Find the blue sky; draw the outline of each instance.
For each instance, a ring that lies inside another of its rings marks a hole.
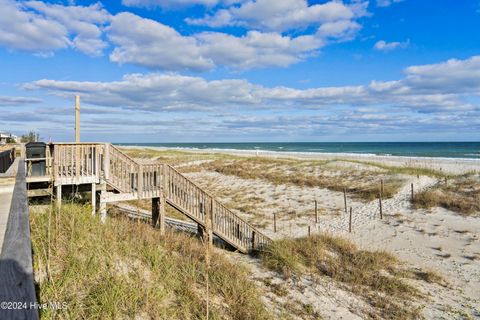
[[[345,141],[480,141],[480,1],[378,0],[313,1],[295,0],[175,0],[69,1],[0,1],[0,130],[21,134],[31,130],[38,131],[45,140],[68,141],[74,137],[74,96],[79,93],[82,103],[82,141],[140,142]]]

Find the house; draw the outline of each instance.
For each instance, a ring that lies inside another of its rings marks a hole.
[[[18,137],[10,133],[4,132],[0,132],[0,144],[4,144],[8,142],[16,142],[18,141]]]

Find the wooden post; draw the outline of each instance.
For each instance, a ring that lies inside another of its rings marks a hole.
[[[110,144],[106,143],[104,149],[104,154],[103,158],[104,164],[103,162],[104,178],[105,180],[109,180],[110,174]]]
[[[152,204],[151,202],[152,209],[152,215],[151,224],[154,229],[157,225],[160,213],[160,198],[158,197],[152,198]]]
[[[200,224],[197,224],[197,231],[198,235],[201,239],[206,240],[204,239],[205,235],[205,231],[204,227]]]
[[[93,217],[96,213],[96,183],[92,183],[91,195],[92,209],[92,215]]]
[[[213,217],[214,199],[210,197],[210,205],[209,210],[205,210],[206,224],[207,244],[210,247],[214,246],[213,245],[213,229],[212,231],[213,225]]]
[[[143,198],[143,188],[144,184],[143,167],[142,165],[138,165],[138,169],[137,190],[137,195],[139,200]]]
[[[381,179],[381,190],[380,188],[381,194],[382,199],[384,195],[384,181],[385,180]]]
[[[351,233],[352,229],[352,207],[350,207],[349,222],[349,233]]]
[[[413,183],[411,183],[411,200],[413,203],[414,199],[414,190]]]
[[[311,235],[311,228],[309,224],[308,229],[308,237],[312,236]]]
[[[75,142],[78,143],[80,142],[80,97],[81,96],[77,95],[75,97]]]
[[[347,203],[346,192],[346,188],[343,188],[344,201],[345,213],[347,213]]]
[[[256,234],[256,233],[253,229],[252,234],[251,242],[252,250],[253,252],[255,249],[256,244],[255,242]]]
[[[159,223],[160,233],[162,236],[165,235],[165,220],[166,206],[166,202],[165,193],[162,189],[160,192],[160,198],[159,219]]]
[[[382,204],[382,196],[380,192],[379,199],[379,203],[380,215],[380,219],[383,219],[383,215]]]
[[[277,230],[276,219],[276,214],[274,211],[273,216],[274,231],[276,234]]]
[[[76,95],[75,98],[75,141],[77,144],[80,143],[80,96]],[[80,176],[81,176],[80,171],[80,152],[79,145],[75,145],[75,157],[74,161],[75,173],[75,183],[78,184]]]
[[[316,199],[315,201],[315,222],[317,225],[318,221],[318,203]]]
[[[103,183],[101,184],[100,199],[100,203],[99,208],[101,220],[104,224],[106,222],[107,214],[107,206],[106,201],[105,201],[107,196],[106,185],[107,184]]]
[[[60,209],[62,201],[62,186],[60,183],[56,188],[56,205],[57,209]]]

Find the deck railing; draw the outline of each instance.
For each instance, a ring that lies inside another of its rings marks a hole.
[[[235,247],[245,252],[253,250],[260,250],[269,243],[270,239],[226,207],[196,184],[169,165],[156,163],[141,163],[133,159],[111,144],[87,143],[63,143],[53,145],[53,171],[52,175],[56,185],[65,184],[98,183],[103,180],[118,192],[126,194],[133,198],[146,199],[160,197],[163,188],[167,202],[174,206],[195,221],[206,227],[211,226],[214,233]]]
[[[74,143],[70,144],[66,143],[55,144],[53,153],[53,175],[56,184],[70,184],[93,183],[99,183],[101,174],[100,165],[100,160],[103,153],[103,149],[101,144],[89,143]],[[47,168],[49,167],[47,157]]]
[[[166,193],[167,201],[174,204],[184,211],[189,212],[193,219],[206,226],[208,217],[211,217],[213,232],[234,246],[245,251],[260,250],[264,248],[270,241],[270,239],[225,206],[175,169],[169,165],[165,165],[165,173]]]

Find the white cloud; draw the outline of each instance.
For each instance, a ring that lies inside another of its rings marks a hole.
[[[43,101],[37,98],[26,97],[10,96],[0,96],[0,106],[11,106],[28,105],[42,102]]]
[[[407,78],[405,81],[408,85],[428,92],[443,93],[471,93],[476,95],[480,95],[480,56],[474,56],[464,60],[451,59],[445,62],[434,64],[416,66],[412,66],[406,69]]]
[[[102,26],[106,24],[110,19],[110,14],[104,9],[100,3],[93,4],[87,7],[79,6],[66,6],[54,4],[48,4],[38,1],[29,1],[24,3],[26,7],[33,9],[51,19],[58,21],[67,28],[72,38],[73,46],[78,50],[88,55],[97,56],[101,55],[103,50],[108,46],[101,38],[102,32]]]
[[[410,40],[408,40],[404,42],[389,42],[389,43],[383,40],[382,40],[375,42],[374,49],[375,49],[379,51],[383,51],[386,52],[391,51],[395,49],[401,48],[405,48],[409,46]]]
[[[233,107],[248,107],[254,109],[310,108],[321,109],[336,106],[352,106],[364,108],[371,106],[385,106],[408,109],[421,112],[464,112],[470,110],[479,110],[479,106],[471,103],[472,96],[480,96],[480,55],[466,60],[451,60],[443,63],[406,68],[406,77],[396,81],[374,81],[365,85],[336,87],[323,87],[307,89],[299,89],[284,87],[266,87],[254,84],[244,80],[226,80],[208,81],[199,77],[182,76],[177,74],[160,74],[156,73],[127,75],[121,81],[111,82],[78,82],[74,81],[38,80],[25,86],[30,89],[44,89],[64,97],[70,97],[74,94],[81,94],[84,100],[95,105],[146,109],[155,111],[164,110],[227,110]]]
[[[208,81],[199,77],[191,77],[174,74],[132,74],[124,76],[121,81],[105,82],[60,81],[44,79],[26,85],[26,89],[43,89],[50,90],[63,97],[70,97],[73,93],[80,94],[84,102],[101,106],[156,110],[195,110],[210,109],[220,106],[236,104],[244,105],[254,104],[261,102],[252,93],[255,86],[244,80],[230,80]]]
[[[310,6],[303,0],[289,0],[285,2],[270,2],[263,0],[256,2],[240,0],[221,0],[222,5],[236,9],[260,23],[262,13],[270,17],[264,21],[274,29],[298,27],[305,22],[304,26],[317,23],[319,28],[305,34],[291,36],[275,31],[247,30],[245,34],[239,36],[218,32],[204,32],[183,35],[173,28],[162,23],[127,12],[122,12],[113,16],[98,3],[89,6],[63,5],[32,1],[16,2],[12,0],[0,0],[3,12],[0,16],[0,45],[12,49],[31,51],[34,55],[47,58],[53,56],[57,49],[73,48],[91,56],[99,56],[110,44],[113,48],[109,56],[111,61],[121,64],[130,63],[153,69],[177,71],[181,70],[204,71],[220,67],[244,70],[245,69],[271,67],[284,67],[306,59],[317,54],[319,50],[331,41],[339,41],[351,39],[361,27],[354,19],[365,14],[366,2],[356,1],[348,5],[337,1],[331,1],[321,5]],[[157,1],[156,4],[166,5],[172,1]],[[203,0],[204,4],[214,4],[215,0]],[[182,3],[200,3],[198,1],[182,0]],[[244,1],[238,8],[230,4]],[[297,12],[287,10],[290,4]],[[146,5],[149,1],[139,1],[142,3]],[[281,15],[287,11],[288,17]]]
[[[67,6],[52,4],[48,4],[38,1],[17,2],[9,0],[0,0],[2,11],[0,18],[0,44],[8,48],[35,52],[43,55],[47,55],[56,50],[71,47],[90,55],[100,55],[106,45],[101,39],[101,26],[107,22],[110,16],[108,12],[104,10],[100,4],[94,4],[87,7],[79,6]]]
[[[157,68],[171,70],[186,69],[199,70],[206,70],[214,67],[214,62],[207,57],[203,57],[197,41],[194,37],[183,36],[172,28],[153,20],[142,18],[130,13],[120,13],[113,17],[111,24],[107,30],[108,36],[111,42],[117,46],[110,55],[110,59],[115,62],[122,63],[133,63],[153,68]]]
[[[378,7],[388,7],[393,4],[396,3],[398,3],[403,1],[405,0],[377,0],[376,2]]]
[[[201,5],[210,7],[215,5],[222,1],[218,0],[122,0],[122,4],[125,6],[134,7],[153,8],[157,7],[166,8],[184,7],[186,6]]]
[[[172,28],[153,20],[142,18],[130,13],[120,13],[112,18],[111,25],[107,28],[107,33],[110,40],[116,47],[110,55],[112,61],[120,63],[133,63],[151,68],[167,70],[180,70],[185,69],[199,71],[209,70],[217,66],[224,66],[243,69],[272,66],[287,66],[300,60],[313,53],[325,43],[317,36],[300,36],[293,38],[275,33],[263,33],[256,31],[249,31],[246,35],[239,37],[223,33],[211,32],[198,33],[191,36],[183,36]]]
[[[330,1],[323,4],[317,4],[309,6],[306,0],[285,0],[283,1],[271,0],[244,1],[240,6],[233,6],[216,11],[215,14],[198,19],[186,19],[190,24],[203,25],[207,25],[212,27],[231,26],[243,26],[260,30],[274,31],[281,32],[294,29],[301,29],[311,26],[320,26],[325,23],[332,23],[340,21],[349,21],[358,17],[366,14],[366,8],[369,2],[355,2],[351,5],[347,5],[340,1]]]
[[[46,18],[34,13],[24,11],[23,5],[9,0],[0,0],[0,6],[2,9],[2,14],[0,14],[0,44],[9,48],[33,51],[46,51],[64,48],[70,46],[70,41],[68,37],[66,28],[58,22]]]

